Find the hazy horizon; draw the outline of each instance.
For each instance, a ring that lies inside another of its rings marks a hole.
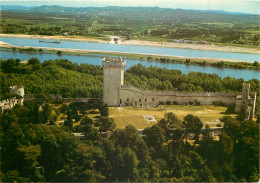
[[[52,1],[50,0],[42,1],[38,0],[34,1],[22,0],[18,1],[12,0],[2,0],[0,5],[11,5],[30,6],[53,5],[58,5],[68,7],[99,7],[112,6],[116,6],[147,7],[156,7],[165,8],[180,9],[184,9],[191,10],[189,9],[198,10],[210,10],[234,12],[237,12],[253,14],[260,14],[259,8],[260,6],[260,1],[223,0],[209,1],[211,0],[174,0],[176,1],[170,0],[154,0],[152,1],[124,0],[115,1],[111,0],[78,0],[74,1],[68,0],[56,0]]]

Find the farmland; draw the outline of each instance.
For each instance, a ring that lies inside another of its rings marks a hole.
[[[204,41],[212,44],[238,46],[254,48],[258,48],[259,42],[259,15],[241,15],[210,12],[203,12],[191,10],[171,9],[144,7],[111,7],[95,8],[91,7],[87,8],[73,8],[57,6],[43,6],[25,10],[1,10],[1,26],[0,33],[15,34],[44,35],[62,35],[66,32],[70,36],[85,37],[103,40],[108,40],[107,35],[121,36],[125,40],[140,40],[160,42],[172,42],[173,39],[181,39],[195,41]]]

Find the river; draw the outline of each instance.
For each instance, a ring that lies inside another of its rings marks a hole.
[[[69,41],[51,40],[48,41],[58,41],[61,43],[59,44],[47,43],[39,42],[39,39],[35,39],[15,38],[0,37],[1,41],[9,43],[12,45],[24,46],[41,47],[67,48],[72,49],[98,50],[101,51],[113,51],[133,53],[148,54],[168,55],[175,56],[189,57],[202,58],[216,58],[229,59],[247,61],[259,61],[259,54],[236,53],[232,52],[228,52],[210,51],[190,49],[178,48],[155,47],[143,46],[124,45],[116,44],[95,43],[87,42]]]
[[[173,69],[182,71],[182,73],[186,74],[191,71],[201,72],[206,73],[213,73],[217,74],[221,77],[223,78],[229,76],[238,79],[238,78],[242,78],[245,80],[255,79],[253,78],[259,79],[260,77],[260,72],[252,70],[241,70],[229,68],[218,68],[206,66],[198,66],[182,64],[166,63],[162,63],[154,61],[143,61],[137,60],[127,59],[126,69],[127,69],[139,63],[147,67],[152,66],[156,66],[160,68],[162,68]],[[59,56],[60,55],[48,53],[41,54],[39,53],[24,53],[8,51],[0,50],[1,57],[2,59],[6,59],[11,58],[20,59],[21,61],[30,59],[31,58],[37,58],[42,62],[46,60],[53,59],[51,60],[57,59],[61,59],[61,58],[70,60],[71,61],[79,64],[84,63],[95,65],[100,65],[101,67],[102,59],[102,55],[90,56],[83,56],[67,55],[63,54]]]

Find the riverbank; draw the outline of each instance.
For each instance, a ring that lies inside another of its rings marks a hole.
[[[122,52],[110,51],[88,50],[77,49],[59,48],[33,47],[27,46],[16,46],[4,43],[5,42],[0,42],[0,48],[9,50],[10,51],[26,53],[39,53],[41,54],[43,53],[63,55],[85,56],[90,55],[94,56],[103,57],[104,55],[111,56],[120,56],[126,59],[142,60],[151,61],[155,61],[163,63],[176,63],[192,65],[204,66],[208,66],[220,68],[232,68],[239,69],[256,70],[260,70],[260,65],[256,62],[245,61],[237,60],[225,59],[205,58],[201,58],[185,57],[168,55],[146,54],[134,53]]]
[[[120,44],[125,45],[147,46],[158,47],[178,48],[187,49],[203,50],[208,51],[213,51],[230,52],[243,53],[260,54],[260,50],[259,49],[249,48],[238,47],[228,46],[205,45],[199,44],[192,44],[176,43],[156,42],[147,41],[133,40],[124,40],[120,42]],[[56,40],[60,40],[77,41],[84,42],[105,43],[111,43],[111,41],[107,41],[77,36],[66,36],[68,37],[60,36],[51,36],[31,35],[27,35],[7,34],[0,34],[0,37],[20,38],[33,39],[41,39]]]

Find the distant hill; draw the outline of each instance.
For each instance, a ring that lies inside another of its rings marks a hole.
[[[78,8],[74,7],[65,7],[56,5],[54,6],[44,6],[34,7],[26,11],[34,13],[46,13],[75,15],[79,14],[80,15],[96,16],[108,18],[112,19],[120,17],[124,19],[130,20],[134,22],[139,21],[145,21],[147,20],[159,22],[163,22],[167,24],[174,22],[178,22],[180,23],[184,21],[195,22],[201,22],[199,23],[208,22],[218,22],[231,23],[235,22],[248,23],[257,23],[259,20],[259,15],[246,15],[242,13],[235,13],[223,11],[207,10],[195,10],[173,9],[169,8],[149,7],[120,7],[116,6],[100,7],[82,7]]]
[[[149,9],[166,10],[177,11],[175,10],[182,11],[200,12],[207,13],[217,13],[221,14],[240,15],[254,15],[252,14],[240,12],[231,12],[220,10],[201,10],[191,9],[187,10],[183,9],[172,9],[168,8],[150,7],[122,7],[118,6],[112,7],[114,6],[102,7],[65,7],[57,5],[48,6],[48,5],[28,7],[29,6],[9,5],[0,5],[2,11],[3,10],[29,10],[30,12],[47,13],[64,13],[68,14],[75,13],[82,13],[88,11],[108,10],[110,10],[115,9],[113,10],[119,9],[117,10],[124,9],[130,9],[128,8],[134,9],[138,9],[145,10]]]
[[[3,10],[29,10],[33,8],[33,7],[24,6],[14,5],[0,5],[0,9]]]
[[[201,10],[189,9],[192,11],[207,12],[219,13],[224,14],[240,15],[254,15],[256,14],[252,14],[240,12],[232,12],[221,10]]]

